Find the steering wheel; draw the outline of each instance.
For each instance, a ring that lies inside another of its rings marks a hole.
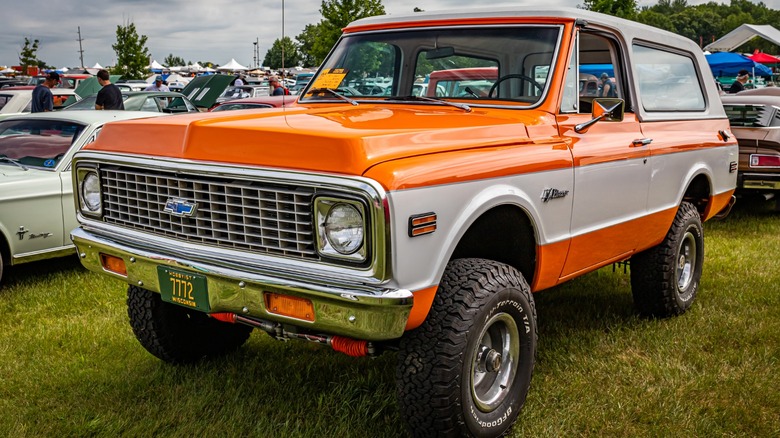
[[[509,74],[501,77],[493,84],[488,93],[488,98],[493,98],[493,93],[498,87],[500,83],[509,79],[516,78],[523,79],[528,81],[538,89],[540,93],[543,91],[543,87],[534,79],[526,75],[522,74]]]

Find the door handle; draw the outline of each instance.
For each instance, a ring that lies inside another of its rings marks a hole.
[[[641,139],[636,139],[632,141],[632,143],[631,147],[635,147],[646,146],[652,143],[653,140],[650,138],[645,138]]]

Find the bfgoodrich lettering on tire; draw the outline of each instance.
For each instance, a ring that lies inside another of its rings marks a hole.
[[[697,293],[702,272],[704,252],[703,230],[699,213],[691,203],[683,202],[680,206],[673,222],[665,238],[660,244],[633,257],[630,262],[632,291],[636,307],[639,313],[646,316],[667,317],[682,314],[691,306]]]
[[[221,322],[210,318],[206,314],[162,301],[160,294],[135,286],[129,286],[127,302],[129,319],[134,333],[139,342],[152,354],[165,361],[175,363],[187,363],[196,361],[206,356],[218,356],[234,350],[241,346],[248,338],[252,328],[244,325]]]
[[[401,341],[397,367],[399,403],[412,434],[419,437],[456,436],[496,437],[507,431],[516,419],[526,399],[534,365],[537,337],[535,308],[528,284],[517,270],[507,265],[483,259],[459,259],[450,262],[442,279],[431,310],[425,322],[418,328],[406,334]]]

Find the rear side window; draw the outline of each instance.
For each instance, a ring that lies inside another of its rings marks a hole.
[[[645,111],[651,112],[672,111],[705,111],[705,100],[692,58],[676,53],[639,45],[633,45],[636,73],[639,80],[639,86],[641,103]]]

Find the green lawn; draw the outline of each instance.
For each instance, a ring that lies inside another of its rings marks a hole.
[[[0,291],[0,436],[19,437],[60,436],[143,436],[370,437],[403,436],[405,431],[395,403],[394,352],[375,359],[347,357],[323,347],[298,341],[279,342],[256,330],[243,348],[230,356],[181,367],[169,365],[148,354],[136,341],[127,322],[124,284],[83,270],[75,257],[11,268]],[[510,436],[657,436],[744,437],[780,436],[780,214],[767,210],[764,205],[742,201],[727,220],[705,224],[706,260],[699,296],[691,311],[676,319],[644,320],[633,313],[628,274],[609,267],[535,296],[539,321],[539,344],[536,367],[528,402]]]

